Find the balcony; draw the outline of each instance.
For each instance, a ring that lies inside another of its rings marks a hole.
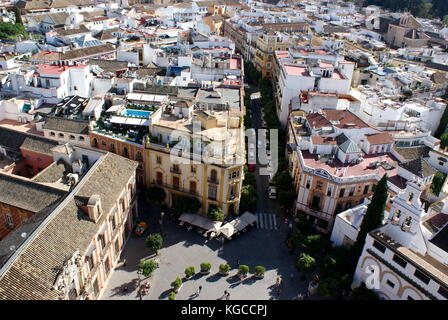
[[[171,173],[177,174],[181,174],[181,172],[182,172],[180,168],[176,167],[171,167],[170,170]]]
[[[215,178],[212,178],[208,177],[207,180],[208,183],[217,184],[219,184],[219,180]]]
[[[159,183],[159,181],[153,180],[153,184],[158,186],[167,188],[173,190],[189,194],[197,196],[199,196],[199,192],[197,190],[193,190],[185,188],[182,188],[178,185],[173,185],[169,184]]]

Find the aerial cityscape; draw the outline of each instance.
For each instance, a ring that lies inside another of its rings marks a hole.
[[[269,313],[262,300],[448,300],[448,0],[209,0],[0,0],[0,300],[178,300],[198,304],[201,300],[246,301],[246,309],[236,306],[229,312],[265,316]],[[219,310],[189,306],[181,314],[216,316]]]

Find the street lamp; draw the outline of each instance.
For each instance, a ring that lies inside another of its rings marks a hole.
[[[161,233],[163,234],[163,226],[162,228],[163,224],[163,218],[165,213],[162,211],[160,214],[159,224],[160,224]]]

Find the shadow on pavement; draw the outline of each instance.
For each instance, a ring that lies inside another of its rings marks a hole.
[[[129,282],[125,283],[120,286],[114,288],[112,296],[117,296],[115,295],[124,296],[129,295],[138,288],[138,279],[134,279]]]
[[[222,276],[218,273],[216,273],[206,278],[206,281],[211,282],[215,282],[222,278]]]
[[[173,289],[169,289],[167,290],[166,290],[159,295],[159,299],[164,299],[168,297],[168,295],[172,290]]]

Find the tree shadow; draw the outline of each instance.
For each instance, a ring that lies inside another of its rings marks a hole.
[[[112,289],[113,293],[114,292],[111,296],[126,296],[130,294],[138,288],[138,284],[139,280],[138,279],[134,279],[130,281]]]
[[[230,284],[239,283],[240,281],[240,276],[237,274],[234,275],[229,277],[225,280]]]
[[[163,299],[162,300],[168,297],[169,293],[173,290],[171,289],[167,289],[169,290],[166,290],[159,295],[159,299]]]
[[[211,275],[205,279],[207,280],[205,281],[211,282],[215,282],[222,278],[222,276],[218,273],[214,273],[216,274]]]
[[[246,285],[250,285],[254,283],[258,280],[260,280],[263,278],[258,278],[254,276],[250,277],[248,277],[242,280],[244,281],[240,282]]]

